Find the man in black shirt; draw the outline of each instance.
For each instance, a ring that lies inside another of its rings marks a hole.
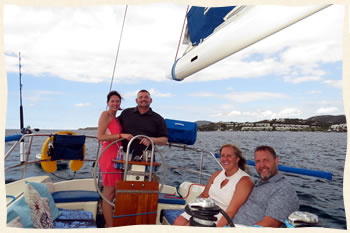
[[[152,99],[149,92],[146,90],[140,90],[137,95],[136,101],[137,105],[135,108],[128,108],[124,110],[118,118],[122,126],[122,132],[131,134],[134,136],[140,135],[144,135],[150,137],[154,144],[159,145],[165,145],[168,141],[168,136],[167,127],[164,118],[150,108],[150,104],[152,103]],[[130,152],[134,158],[136,156],[141,156],[146,147],[150,150],[151,148],[149,140],[145,138],[138,140],[134,140],[130,148]],[[129,141],[123,139],[122,144],[125,152]]]

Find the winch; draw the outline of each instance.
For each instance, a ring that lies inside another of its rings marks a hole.
[[[294,211],[294,212],[290,214],[288,218],[285,222],[285,224],[288,228],[305,227],[316,226],[319,224],[319,220],[317,215],[308,212],[302,211]]]
[[[190,221],[190,226],[212,227],[216,227],[216,223],[217,219],[216,215],[220,213],[224,216],[228,223],[231,227],[234,227],[234,224],[230,218],[226,213],[226,212],[216,205],[214,201],[210,198],[198,198],[193,202],[188,204],[185,208],[185,212],[191,216]]]

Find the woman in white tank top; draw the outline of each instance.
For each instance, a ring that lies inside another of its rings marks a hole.
[[[214,200],[216,204],[228,214],[228,216],[232,219],[240,207],[247,199],[254,185],[253,181],[246,172],[246,160],[243,156],[241,151],[238,146],[231,144],[225,144],[220,149],[220,161],[224,170],[215,172],[210,178],[204,190],[200,196],[202,198],[210,198]],[[192,217],[185,212],[175,220],[174,225],[189,225],[189,218]],[[228,224],[227,220],[220,214],[216,215],[217,219],[216,224],[217,227],[221,227]]]

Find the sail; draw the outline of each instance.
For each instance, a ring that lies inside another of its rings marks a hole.
[[[267,37],[307,17],[331,5],[290,6],[268,5],[258,5],[256,6],[246,6],[203,8],[190,8],[188,20],[187,33],[191,42],[182,57],[176,60],[171,71],[171,78],[177,81],[180,81],[193,74]],[[213,23],[207,19],[212,16]]]

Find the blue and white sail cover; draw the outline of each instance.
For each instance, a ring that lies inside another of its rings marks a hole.
[[[188,22],[187,25],[188,30],[187,35],[191,41],[190,49],[187,49],[182,57],[176,60],[172,67],[171,74],[172,79],[179,81],[225,58],[299,21],[331,5],[282,6],[284,5],[256,5],[254,6],[240,6],[218,7],[207,8],[201,7],[191,7],[187,17]]]
[[[190,10],[187,15],[187,25],[188,35],[192,45],[198,45],[200,42],[211,34],[212,34],[216,27],[217,27],[224,22],[224,18],[235,6],[223,7],[215,7],[209,8],[192,6]]]

